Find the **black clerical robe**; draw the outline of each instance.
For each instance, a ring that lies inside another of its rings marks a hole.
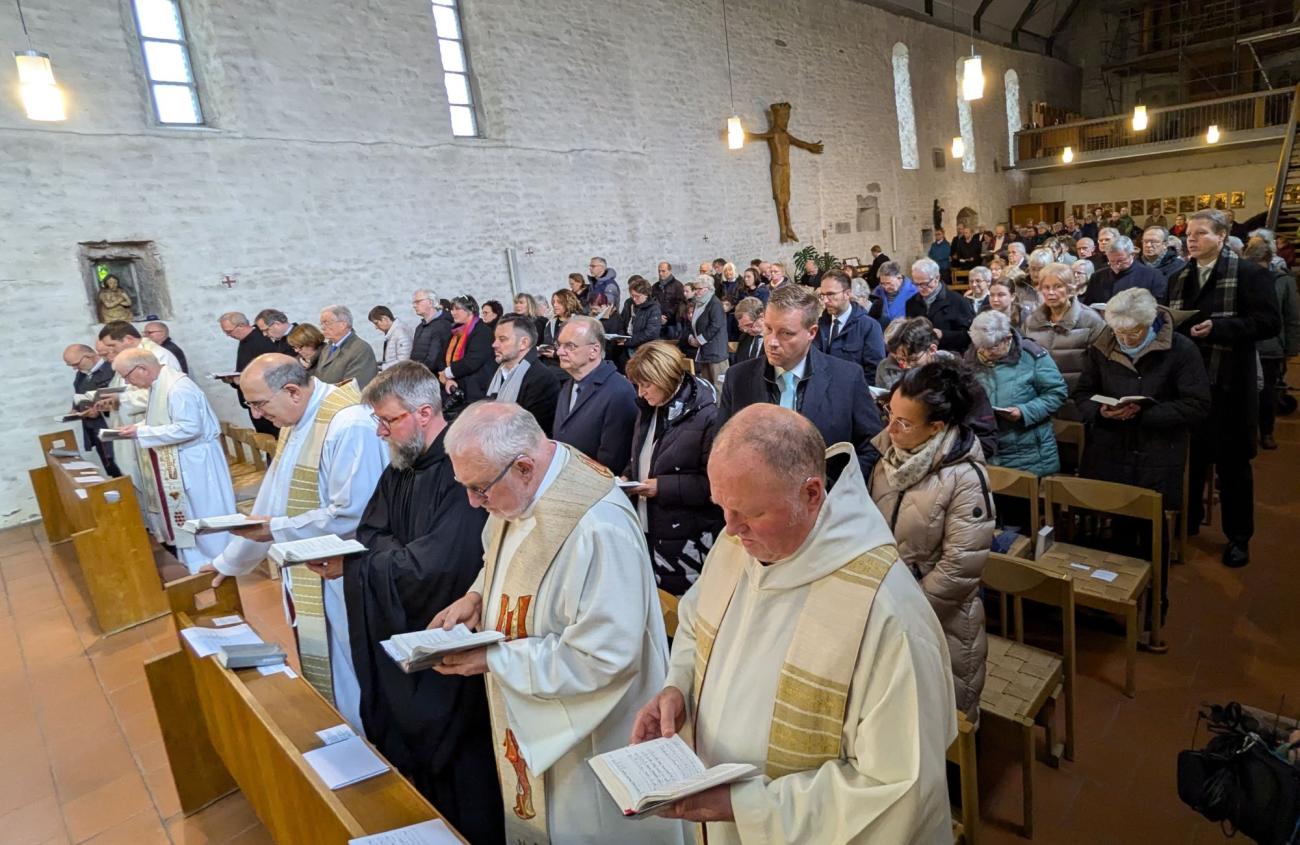
[[[435,614],[465,594],[482,567],[482,533],[487,513],[470,505],[464,488],[454,480],[452,465],[444,447],[444,430],[409,469],[385,468],[361,520],[356,537],[369,551],[344,565],[345,591],[353,660],[361,691],[361,717],[367,737],[465,837],[475,844],[504,842],[502,807],[493,754],[494,747],[483,677],[444,676],[430,670],[405,675],[384,651],[380,643],[394,634],[425,629]]]

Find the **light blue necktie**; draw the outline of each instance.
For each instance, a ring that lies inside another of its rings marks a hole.
[[[794,410],[796,402],[796,391],[795,374],[791,371],[787,371],[781,375],[781,381],[782,383],[779,402],[780,407]]]

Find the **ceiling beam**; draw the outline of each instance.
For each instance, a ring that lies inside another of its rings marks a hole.
[[[1046,55],[1051,56],[1054,44],[1059,35],[1063,32],[1068,23],[1080,4],[1082,0],[1071,0],[1064,13],[1055,25],[1046,41],[1045,50]]]
[[[1011,32],[1011,42],[1012,46],[1019,46],[1019,35],[1039,4],[1040,0],[1028,0],[1027,5],[1019,17]]]
[[[976,33],[981,31],[981,21],[984,14],[991,5],[994,0],[981,0],[980,4],[973,16],[973,29]]]

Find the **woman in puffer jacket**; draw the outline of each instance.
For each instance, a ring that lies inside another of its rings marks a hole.
[[[977,438],[963,423],[976,399],[978,387],[968,369],[958,361],[940,359],[905,372],[890,396],[890,424],[871,441],[881,454],[870,479],[870,494],[893,530],[899,554],[918,579],[944,630],[950,654],[958,707],[973,724],[978,724],[980,697],[984,682],[987,649],[984,610],[979,595],[980,580],[995,529],[994,507],[985,472],[983,454]]]
[[[1082,304],[1070,294],[1073,277],[1071,267],[1061,263],[1050,263],[1041,269],[1038,288],[1042,303],[1030,312],[1025,319],[1023,334],[1047,350],[1064,378],[1069,392],[1073,390],[1085,365],[1089,348],[1105,327],[1105,321],[1095,310]],[[1057,417],[1075,420],[1079,418],[1075,407],[1067,402],[1058,412]]]

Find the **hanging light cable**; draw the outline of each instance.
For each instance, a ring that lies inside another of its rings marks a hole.
[[[739,117],[734,107],[734,85],[732,76],[726,8],[726,0],[721,0],[725,51],[728,77],[730,101],[732,116],[727,119],[727,141],[728,149],[735,150],[743,147],[745,133]]]
[[[14,55],[18,71],[22,99],[26,115],[29,119],[39,121],[63,121],[66,117],[63,94],[55,82],[49,55],[34,49],[26,23],[20,0],[15,0],[22,29],[28,43],[28,49],[24,51],[15,51]]]

